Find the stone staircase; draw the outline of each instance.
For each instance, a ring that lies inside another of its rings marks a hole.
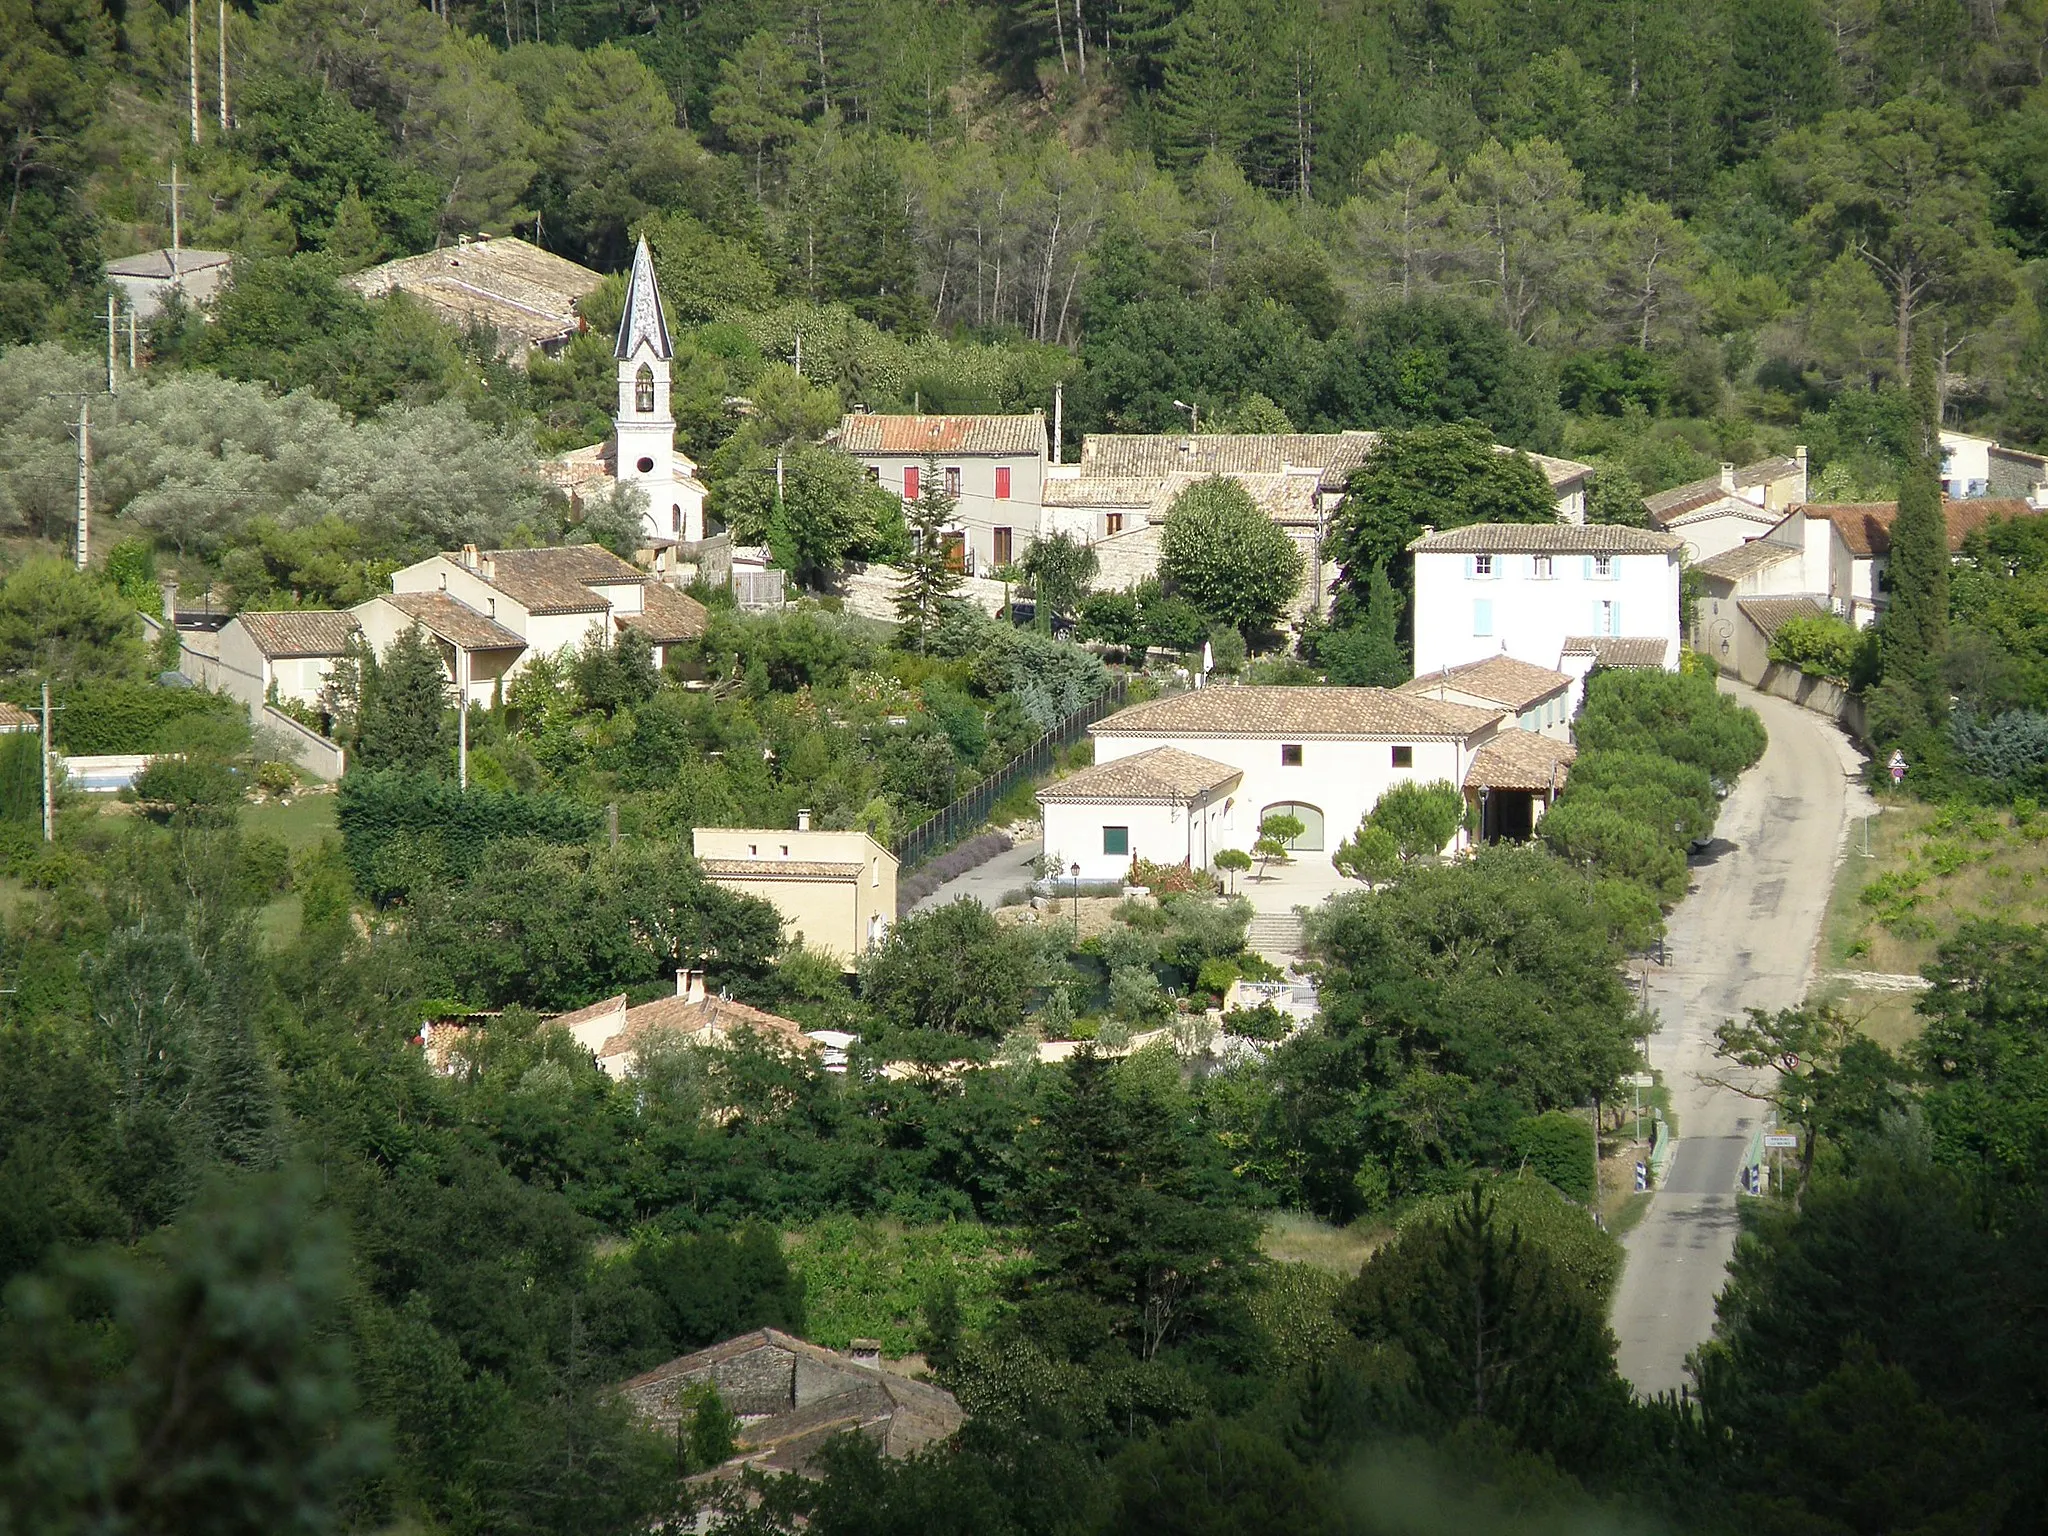
[[[1277,964],[1284,964],[1302,952],[1303,926],[1300,916],[1292,911],[1284,913],[1256,912],[1248,925],[1246,946]]]

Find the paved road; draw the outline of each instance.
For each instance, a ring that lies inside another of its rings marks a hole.
[[[1652,970],[1650,1001],[1662,1020],[1650,1043],[1650,1060],[1669,1086],[1680,1136],[1664,1183],[1625,1243],[1627,1258],[1612,1314],[1622,1374],[1645,1396],[1687,1385],[1686,1358],[1713,1331],[1715,1302],[1735,1243],[1740,1162],[1760,1110],[1753,1101],[1700,1080],[1723,1069],[1713,1059],[1714,1028],[1748,1007],[1779,1008],[1798,1004],[1811,981],[1820,928],[1846,829],[1858,760],[1840,731],[1822,718],[1784,701],[1726,682],[1722,687],[1761,713],[1771,741],[1762,761],[1740,781],[1723,805],[1716,832],[1718,854],[1695,860],[1692,893],[1671,917],[1671,966]]]
[[[1032,838],[1019,841],[1008,851],[942,885],[914,906],[913,911],[924,912],[968,896],[993,911],[999,906],[1004,895],[1019,887],[1029,885],[1033,879],[1032,865],[1042,849],[1040,839]]]

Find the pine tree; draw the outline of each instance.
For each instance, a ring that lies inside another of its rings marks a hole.
[[[445,775],[448,765],[448,737],[449,689],[436,643],[415,624],[395,640],[382,660],[364,666],[355,761],[364,768],[388,768]]]
[[[903,645],[923,655],[933,632],[939,626],[961,580],[950,561],[946,534],[955,512],[956,500],[945,492],[937,461],[928,457],[919,478],[919,494],[903,508],[910,533],[911,552],[903,561],[903,578],[895,600]]]
[[[1914,684],[1933,697],[1938,664],[1947,646],[1949,551],[1940,480],[1939,424],[1932,349],[1924,327],[1912,342],[1911,393],[1914,418],[1910,461],[1901,477],[1897,511],[1891,530],[1891,548],[1887,576],[1890,593],[1880,636],[1886,678]]]

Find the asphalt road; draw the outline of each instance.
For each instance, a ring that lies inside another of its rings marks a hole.
[[[1771,738],[1766,753],[1724,801],[1713,848],[1694,859],[1692,892],[1670,918],[1670,966],[1652,969],[1648,1000],[1662,1021],[1650,1042],[1650,1060],[1670,1090],[1679,1136],[1664,1183],[1652,1196],[1648,1212],[1625,1240],[1626,1262],[1612,1312],[1621,1372],[1645,1397],[1690,1384],[1685,1358],[1713,1332],[1714,1307],[1736,1239],[1739,1165],[1761,1108],[1737,1092],[1702,1081],[1703,1075],[1728,1075],[1713,1056],[1714,1029],[1750,1006],[1774,1010],[1799,1003],[1812,978],[1820,927],[1843,842],[1859,762],[1842,733],[1820,716],[1733,683],[1722,687],[1759,711]]]

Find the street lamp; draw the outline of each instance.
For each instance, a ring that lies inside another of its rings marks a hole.
[[[1483,845],[1487,838],[1487,814],[1491,790],[1488,785],[1481,785],[1478,790],[1479,808],[1480,813],[1477,842]]]
[[[1078,890],[1081,874],[1081,865],[1076,861],[1070,865],[1070,874],[1072,881],[1072,893],[1074,944],[1078,949]]]
[[[1187,413],[1190,419],[1190,431],[1198,434],[1199,408],[1198,404],[1191,404],[1177,399],[1172,402],[1175,408]]]

